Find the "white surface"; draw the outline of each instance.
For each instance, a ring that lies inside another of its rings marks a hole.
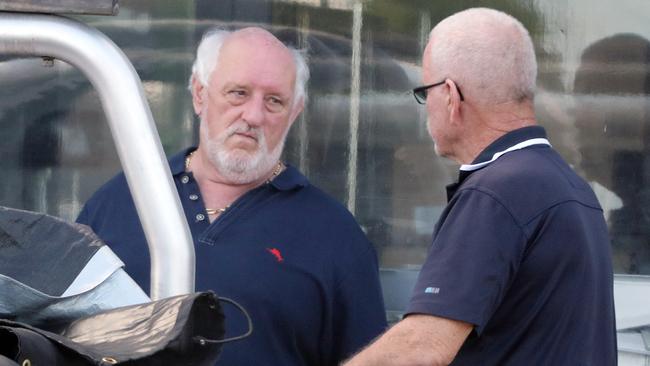
[[[626,329],[644,326],[650,326],[650,277],[642,276],[624,276],[620,275],[615,277],[614,282],[614,293],[616,312],[617,330],[621,330]]]
[[[116,256],[108,246],[102,246],[95,254],[77,276],[70,286],[64,292],[60,297],[66,297],[76,295],[96,287],[118,269],[124,266],[123,262]]]

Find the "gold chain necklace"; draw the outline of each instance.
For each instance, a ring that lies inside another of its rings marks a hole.
[[[209,215],[218,215],[226,211],[230,206],[231,205],[228,205],[222,208],[214,209],[206,208],[206,213]]]
[[[195,150],[191,152],[186,156],[184,164],[186,172],[187,170],[188,172],[191,162],[191,160],[193,156],[196,151],[197,150]]]
[[[279,161],[274,169],[270,178],[266,180],[264,184],[268,184],[274,179],[285,169],[285,165],[280,161]],[[211,208],[206,208],[206,213],[209,215],[218,215],[226,211],[231,205],[226,205],[225,207],[213,209]],[[191,160],[196,150],[194,150],[186,156],[185,161],[185,170],[188,171],[191,163]]]

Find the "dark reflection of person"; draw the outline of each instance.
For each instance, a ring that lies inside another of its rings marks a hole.
[[[48,206],[56,204],[56,194],[46,195],[47,190],[56,191],[57,179],[51,180],[52,170],[60,164],[61,156],[61,125],[66,115],[64,111],[56,111],[44,115],[29,122],[26,127],[22,144],[21,161],[23,168],[22,198],[26,207],[39,211],[47,211]]]
[[[619,34],[601,40],[588,47],[583,53],[580,65],[576,74],[574,89],[576,96],[576,124],[579,136],[578,147],[582,157],[580,165],[588,179],[603,186],[620,200],[610,213],[608,222],[612,240],[615,271],[630,274],[650,274],[650,128],[648,121],[650,109],[647,97],[650,91],[650,41],[634,34]]]

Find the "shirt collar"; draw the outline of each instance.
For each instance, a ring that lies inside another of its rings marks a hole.
[[[187,148],[178,153],[174,155],[169,159],[170,169],[173,176],[176,176],[185,172],[185,159],[190,152],[191,152],[197,149],[193,146],[188,148]]]
[[[529,126],[514,130],[509,132],[499,138],[486,147],[474,160],[471,164],[465,164],[460,167],[458,182],[451,184],[446,187],[448,202],[453,196],[465,179],[475,171],[480,169],[490,164],[506,153],[536,145],[542,145],[550,146],[544,127],[538,126]]]
[[[477,170],[493,162],[506,153],[517,150],[536,145],[542,145],[551,146],[546,137],[546,133],[543,127],[539,126],[528,126],[507,133],[496,140],[486,147],[474,160],[471,164],[463,164],[460,168],[461,171],[472,171]]]
[[[302,173],[292,166],[287,164],[285,170],[272,180],[270,184],[277,189],[281,191],[288,191],[300,187],[304,187],[309,185],[309,181]],[[173,176],[179,175],[185,172],[185,159],[187,155],[196,149],[196,147],[189,147],[171,157],[169,160],[170,164],[170,169]]]
[[[277,189],[283,191],[287,191],[295,189],[301,187],[306,187],[309,183],[308,179],[298,170],[292,166],[287,164],[285,170],[280,173],[277,177],[270,182],[271,185]]]

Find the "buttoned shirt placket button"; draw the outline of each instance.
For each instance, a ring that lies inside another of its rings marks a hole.
[[[197,221],[201,221],[205,220],[205,215],[204,215],[200,213],[195,216]]]
[[[198,200],[198,195],[194,194],[190,194],[189,197],[190,200],[194,201]]]
[[[189,177],[187,176],[183,176],[181,177],[181,181],[183,184],[187,184],[189,181]]]

